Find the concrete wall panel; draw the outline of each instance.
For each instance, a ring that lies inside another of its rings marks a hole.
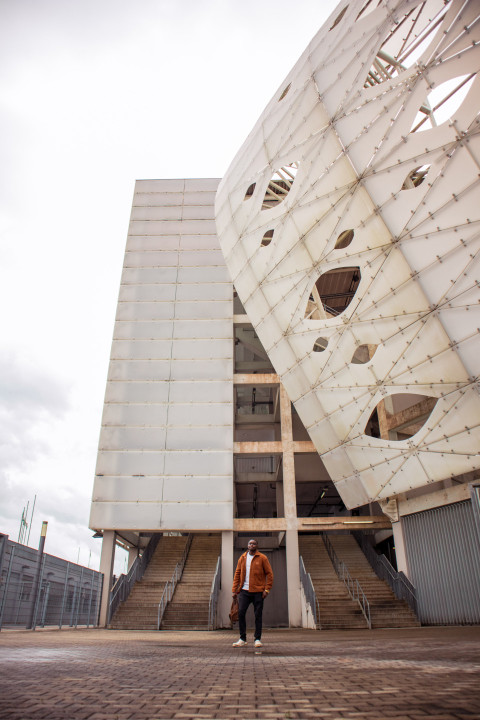
[[[226,266],[219,266],[215,267],[207,267],[203,268],[193,267],[178,267],[178,280],[179,284],[194,283],[204,282],[207,283],[231,283],[230,276]],[[232,288],[232,296],[233,294],[233,286]]]
[[[123,380],[138,381],[136,380],[164,381],[169,380],[171,365],[169,361],[165,360],[159,360],[155,361],[147,360],[143,361],[125,360],[116,360],[112,359],[109,367],[108,380]]]
[[[203,426],[208,425],[210,421],[214,424],[231,426],[233,411],[233,402],[217,403],[194,403],[192,402],[184,404],[172,404],[169,410],[169,419],[172,425],[183,426]]]
[[[173,337],[173,320],[135,322],[137,321],[120,321],[115,322],[114,333],[114,339],[160,339]]]
[[[172,382],[170,385],[170,399],[172,403],[207,403],[212,402],[229,403],[233,403],[232,390],[231,384],[217,380],[213,380],[209,382],[184,381]]]
[[[233,456],[230,448],[225,451],[198,451],[194,450],[187,452],[183,451],[179,452],[168,452],[165,456],[165,475],[173,475],[198,476],[219,475],[223,476],[231,474],[233,469]]]
[[[146,284],[136,285],[130,284],[121,286],[119,293],[119,301],[134,302],[170,301],[175,301],[176,285],[172,284],[157,284]]]
[[[220,426],[212,425],[208,427],[200,427],[186,426],[167,429],[167,439],[168,447],[173,450],[186,450],[197,449],[202,451],[218,447],[219,442],[224,447],[233,449],[233,439],[230,430],[230,425]],[[210,419],[207,414],[205,421],[207,423],[209,419],[214,420],[213,412],[210,412]]]
[[[233,376],[233,361],[230,359],[212,359],[207,362],[197,362],[193,359],[189,361],[179,360],[172,364],[170,376],[172,380],[214,380],[219,377],[228,377],[232,382]]]
[[[173,283],[177,282],[177,267],[147,268],[136,268],[124,267],[121,278],[122,284],[142,284],[146,283],[150,284],[159,283]]]
[[[111,404],[122,403],[162,403],[167,402],[169,395],[169,383],[156,380],[155,382],[123,381],[116,381],[114,382],[110,380],[107,384],[105,399],[105,408]]]
[[[127,403],[115,403],[107,402],[104,407],[104,411],[102,421],[102,425],[106,426],[141,427],[162,427],[166,425],[168,404],[157,402],[141,403],[135,404],[131,402]]]

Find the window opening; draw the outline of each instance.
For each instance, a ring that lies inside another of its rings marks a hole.
[[[282,202],[288,194],[294,182],[298,169],[298,163],[296,162],[282,167],[275,171],[268,185],[262,205],[262,209],[268,209]]]
[[[312,288],[307,304],[305,318],[310,320],[329,319],[342,313],[349,305],[356,294],[361,277],[360,268],[356,267],[344,267],[328,271],[320,276]]]
[[[335,244],[335,249],[344,249],[350,245],[354,237],[354,229],[349,229],[340,233]]]
[[[246,200],[250,199],[253,195],[256,185],[256,183],[252,183],[248,188],[245,194],[244,200]]]
[[[262,246],[268,246],[270,243],[272,239],[274,234],[274,230],[273,229],[266,232],[263,237],[261,243]]]
[[[425,424],[433,411],[438,399],[434,397],[402,393],[397,393],[388,396],[379,402],[370,417],[365,428],[365,434],[390,441],[401,441],[414,436]]]
[[[415,188],[422,184],[431,166],[432,165],[423,165],[412,170],[407,176],[403,184],[401,189],[404,190]]]
[[[375,7],[374,0],[367,0],[367,1],[363,6],[356,18],[355,21],[357,20],[365,13],[364,17],[367,15],[377,7],[380,5],[382,0],[378,0],[376,5]]]
[[[289,83],[284,89],[281,94],[278,100],[278,102],[279,102],[284,99],[284,98],[287,94],[288,93],[291,86],[291,83]]]
[[[323,337],[320,337],[315,340],[313,347],[313,351],[316,352],[322,352],[327,348],[328,344],[328,339]]]
[[[365,344],[357,347],[352,357],[351,362],[355,364],[364,364],[370,361],[375,353],[378,346],[376,345],[371,345]]]
[[[349,6],[348,3],[342,10],[336,18],[332,26],[330,27],[329,31],[333,30],[341,21],[345,14]]]

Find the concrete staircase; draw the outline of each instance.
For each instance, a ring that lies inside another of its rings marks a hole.
[[[386,582],[378,578],[363,552],[352,535],[341,535],[329,534],[329,538],[338,558],[345,563],[352,577],[358,580],[370,604],[372,628],[390,628],[416,627],[420,626],[419,620],[406,602],[401,600],[397,599],[390,587]]]
[[[162,536],[141,580],[136,582],[129,596],[125,602],[121,603],[110,623],[109,628],[116,629],[157,630],[158,607],[166,582],[170,580],[176,565],[181,560],[187,540],[186,536]]]
[[[310,573],[320,611],[319,628],[324,629],[355,629],[368,627],[366,621],[357,603],[351,599],[343,582],[338,577],[334,569],[321,536],[299,536],[299,552],[303,558],[306,572]]]
[[[173,598],[167,607],[161,625],[161,630],[208,630],[208,613],[211,587],[218,558],[221,552],[221,535],[194,535],[181,580],[177,585]]]

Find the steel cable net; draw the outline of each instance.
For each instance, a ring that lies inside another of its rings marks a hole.
[[[480,310],[478,251],[480,244],[480,144],[479,123],[480,5],[474,0],[380,1],[341,3],[312,41],[267,106],[217,189],[216,218],[220,243],[237,292],[272,363],[346,505],[353,508],[479,468],[480,408],[478,377]],[[264,207],[279,169],[292,168],[296,168],[281,186],[275,203]],[[392,430],[392,417],[402,409],[407,415],[414,405],[416,421]],[[272,242],[261,244],[267,230]]]

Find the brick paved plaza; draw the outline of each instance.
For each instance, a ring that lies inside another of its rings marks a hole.
[[[232,718],[239,719],[298,718],[358,718],[362,720],[443,720],[480,718],[480,627],[424,628],[405,630],[344,631],[272,630],[265,633],[263,651],[255,651],[251,642],[244,650],[230,647],[236,636],[233,632],[149,632],[94,630],[4,631],[0,632],[0,720],[40,719],[149,720],[156,718]]]

